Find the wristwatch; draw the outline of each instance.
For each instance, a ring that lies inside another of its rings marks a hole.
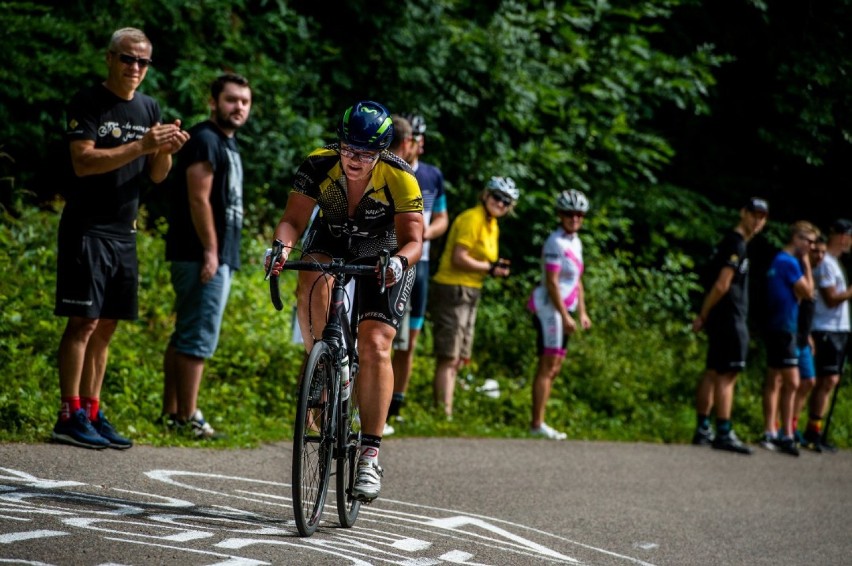
[[[400,255],[396,255],[395,257],[399,258],[402,264],[403,271],[407,271],[409,267],[409,262],[407,257]]]

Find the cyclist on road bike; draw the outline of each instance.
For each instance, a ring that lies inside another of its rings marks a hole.
[[[361,448],[352,496],[366,503],[376,498],[381,488],[382,471],[378,459],[383,429],[393,390],[394,380],[391,362],[391,345],[407,306],[415,276],[415,266],[421,256],[423,229],[423,199],[412,169],[407,163],[387,150],[393,136],[393,124],[388,110],[376,101],[361,101],[346,110],[338,123],[339,142],[314,150],[298,169],[286,208],[273,236],[285,244],[285,257],[307,227],[315,204],[320,211],[303,243],[302,258],[323,262],[336,258],[351,259],[377,256],[385,248],[393,254],[386,269],[388,292],[380,295],[378,278],[363,278],[359,286],[357,319],[360,368],[357,390],[361,423]],[[323,276],[313,272],[299,272],[298,314],[305,347],[309,351],[322,333],[328,311],[330,286],[317,280]]]

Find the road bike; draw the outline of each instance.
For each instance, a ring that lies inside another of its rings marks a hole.
[[[292,474],[293,503],[296,525],[301,536],[310,536],[316,531],[321,519],[331,475],[335,475],[335,488],[339,523],[345,528],[353,527],[362,503],[352,496],[360,437],[357,415],[358,410],[354,392],[358,372],[357,325],[353,321],[358,309],[354,303],[347,313],[345,306],[347,276],[377,276],[377,264],[346,264],[344,260],[335,258],[326,263],[311,261],[287,261],[281,270],[314,271],[321,272],[333,279],[328,319],[321,338],[315,342],[303,365],[295,423]],[[277,239],[273,246],[266,276],[269,281],[271,301],[277,310],[282,310],[278,277],[272,274],[272,267],[280,261],[284,246]],[[379,268],[380,293],[386,288],[385,269]],[[391,255],[385,250],[380,256],[378,266],[386,266]]]

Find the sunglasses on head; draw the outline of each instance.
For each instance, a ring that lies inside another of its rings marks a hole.
[[[152,59],[148,58],[144,58],[132,56],[127,54],[110,51],[111,55],[116,55],[123,64],[130,66],[137,63],[140,68],[145,68],[152,64]]]

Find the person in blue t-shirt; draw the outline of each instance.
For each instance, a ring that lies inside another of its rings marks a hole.
[[[420,161],[419,157],[424,153],[426,125],[422,116],[409,114],[402,117],[410,124],[411,130],[412,149],[404,158],[413,169],[423,197],[423,214],[424,220],[423,251],[416,270],[416,277],[409,304],[407,341],[399,339],[406,335],[402,327],[394,343],[395,351],[392,362],[394,374],[394,391],[388,414],[388,420],[399,420],[399,415],[411,375],[414,352],[419,334],[422,330],[425,318],[430,270],[429,264],[430,250],[430,241],[440,237],[447,231],[449,225],[443,175],[439,167]],[[394,429],[389,421],[385,427],[385,435],[393,434]]]
[[[814,287],[809,252],[820,232],[810,223],[805,221],[799,221],[790,226],[790,240],[775,257],[767,274],[768,321],[766,329],[767,371],[763,393],[763,408],[765,424],[765,432],[759,444],[765,448],[797,456],[799,452],[794,439],[793,424],[793,411],[796,392],[799,385],[798,350],[797,341],[799,302],[812,296]],[[780,434],[775,428],[779,411],[783,429]]]

